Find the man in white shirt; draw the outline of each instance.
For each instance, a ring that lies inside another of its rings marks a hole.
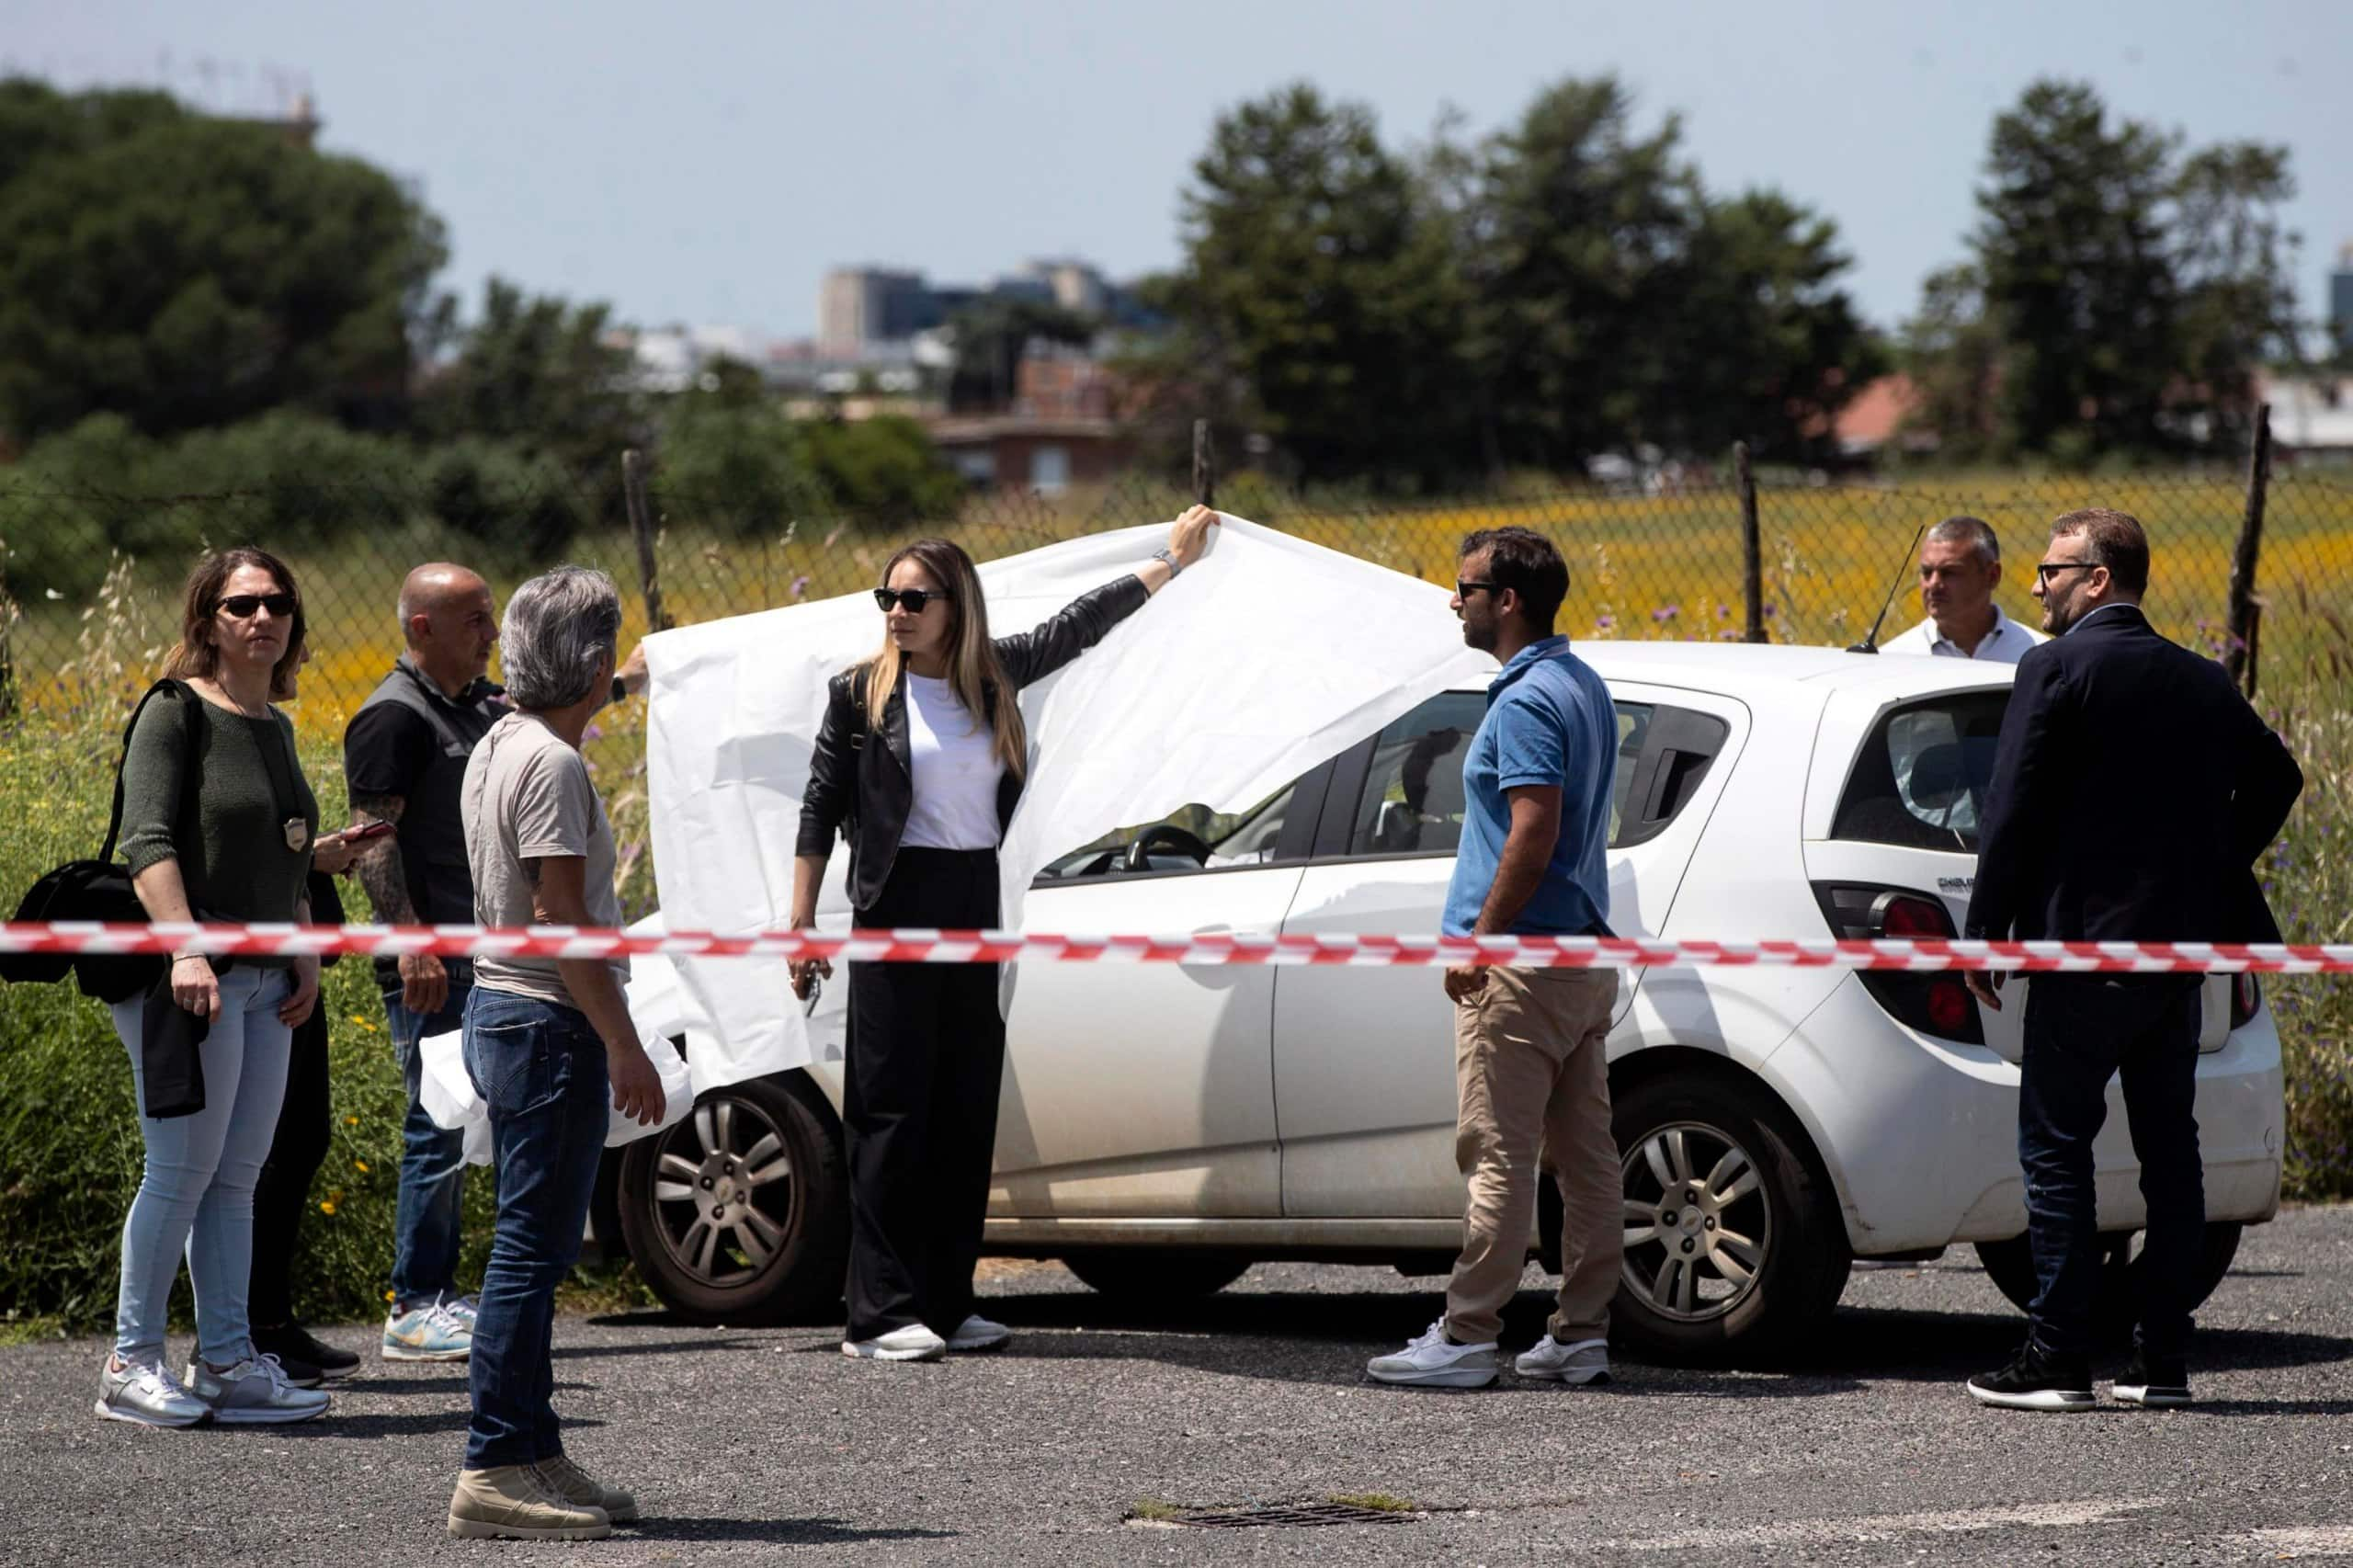
[[[1970,516],[1947,517],[1928,530],[1922,547],[1919,569],[1922,606],[1928,619],[1881,645],[1883,653],[1978,659],[2015,665],[2028,650],[2047,639],[2005,615],[1992,598],[2002,575],[1997,536],[1988,523]]]

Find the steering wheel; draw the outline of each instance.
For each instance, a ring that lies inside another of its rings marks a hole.
[[[1211,852],[1208,844],[1194,834],[1172,824],[1163,823],[1148,828],[1128,846],[1120,862],[1122,871],[1137,872],[1148,869],[1150,853],[1156,847],[1171,848],[1188,856],[1199,864],[1205,864]]]

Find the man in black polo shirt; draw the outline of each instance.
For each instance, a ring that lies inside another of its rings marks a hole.
[[[355,869],[380,922],[397,925],[472,923],[474,905],[459,810],[459,790],[472,746],[506,709],[485,675],[497,634],[495,608],[484,580],[460,566],[434,562],[408,574],[398,604],[407,650],[348,723],[344,743],[347,781],[355,819],[394,823],[396,835],[369,844]],[[462,1360],[471,1353],[472,1305],[455,1288],[464,1166],[460,1134],[438,1128],[419,1102],[421,1038],[459,1029],[472,976],[470,961],[419,954],[375,962],[408,1093],[398,1195],[391,1305],[381,1354],[393,1360]]]
[[[344,743],[347,780],[355,818],[394,823],[396,835],[369,844],[355,869],[381,923],[400,925],[472,923],[476,908],[460,810],[460,791],[472,747],[507,709],[486,674],[499,623],[487,583],[467,568],[441,562],[415,568],[404,582],[398,609],[408,649],[348,723]],[[456,1290],[464,1165],[460,1134],[438,1128],[419,1103],[420,1039],[459,1029],[472,977],[470,960],[416,954],[376,961],[377,974],[409,1095],[397,1204],[391,1305],[381,1350],[386,1360],[456,1361],[471,1355],[473,1302]],[[643,686],[643,658],[633,654],[614,685],[616,699]]]

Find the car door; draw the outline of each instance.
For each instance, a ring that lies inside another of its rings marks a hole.
[[[998,1218],[1272,1217],[1281,1211],[1270,1058],[1274,971],[1263,966],[1111,962],[1022,965],[1010,983],[1007,1062],[990,1213]],[[1277,933],[1299,885],[1311,824],[1293,824],[1290,805],[1309,784],[1303,780],[1251,812],[1222,822],[1197,809],[1171,820],[1213,850],[1206,867],[1179,846],[1160,846],[1131,866],[1121,841],[1063,858],[1032,888],[1024,920],[1029,929],[1073,934]],[[1297,847],[1283,853],[1287,824]]]
[[[1274,1089],[1281,1136],[1283,1211],[1290,1216],[1442,1217],[1461,1212],[1461,1181],[1454,1165],[1455,1099],[1452,1010],[1433,968],[1286,968],[1275,981]],[[1451,692],[1434,698],[1339,760],[1286,934],[1430,934],[1438,931],[1461,824],[1461,756],[1485,710],[1484,692]],[[1706,816],[1746,724],[1739,704],[1699,694],[1612,682],[1620,737],[1608,859],[1612,928],[1622,936],[1654,936],[1664,925]],[[1631,1007],[1640,973],[1620,987],[1617,1017]]]

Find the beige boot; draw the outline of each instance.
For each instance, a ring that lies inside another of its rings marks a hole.
[[[609,1517],[601,1507],[579,1505],[551,1490],[537,1466],[516,1465],[461,1471],[450,1502],[447,1523],[449,1534],[462,1539],[601,1540],[612,1534]]]
[[[600,1507],[614,1524],[634,1522],[640,1517],[635,1499],[626,1492],[599,1483],[567,1456],[560,1455],[540,1461],[536,1466],[547,1489],[577,1505]]]

